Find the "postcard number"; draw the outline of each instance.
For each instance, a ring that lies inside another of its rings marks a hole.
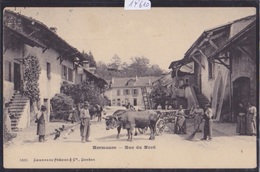
[[[28,162],[28,159],[24,158],[22,158],[21,157],[20,162]]]
[[[148,0],[125,0],[125,4],[124,9],[127,10],[147,10],[151,9],[151,2]]]

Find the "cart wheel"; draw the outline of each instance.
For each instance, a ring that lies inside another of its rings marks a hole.
[[[143,134],[147,131],[148,127],[144,127],[146,128],[141,129],[143,128],[138,128],[139,133]]]
[[[165,121],[163,119],[159,119],[156,123],[156,135],[162,135],[163,132],[165,128]]]

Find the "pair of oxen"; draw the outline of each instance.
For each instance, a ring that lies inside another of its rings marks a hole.
[[[104,118],[106,121],[106,128],[107,130],[111,129],[116,128],[118,132],[117,137],[119,139],[121,128],[126,129],[127,131],[128,139],[126,140],[131,141],[132,141],[132,137],[134,128],[139,128],[143,129],[149,126],[150,130],[150,136],[149,140],[154,140],[155,138],[156,127],[156,123],[159,118],[159,114],[155,111],[151,110],[138,111],[128,110],[116,110],[118,111],[114,112],[112,116],[108,116]]]

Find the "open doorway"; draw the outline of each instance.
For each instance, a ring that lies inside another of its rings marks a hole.
[[[19,91],[20,91],[21,87],[21,77],[20,64],[16,63],[14,63],[14,90]]]
[[[251,88],[250,83],[250,78],[248,77],[238,77],[233,83],[233,111],[235,115],[237,114],[237,111],[239,102],[242,102],[246,106],[250,98],[250,92]],[[235,117],[236,120],[236,116]]]

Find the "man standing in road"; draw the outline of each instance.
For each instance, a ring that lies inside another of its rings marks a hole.
[[[85,102],[80,111],[80,127],[81,141],[82,143],[89,142],[90,142],[89,138],[90,132],[90,115],[88,107],[89,107],[89,103],[87,102]]]
[[[212,122],[213,113],[212,109],[211,109],[209,104],[207,104],[206,107],[204,118],[205,119],[204,132],[204,137],[200,140],[210,140],[208,141],[212,140],[212,128],[213,120]]]

